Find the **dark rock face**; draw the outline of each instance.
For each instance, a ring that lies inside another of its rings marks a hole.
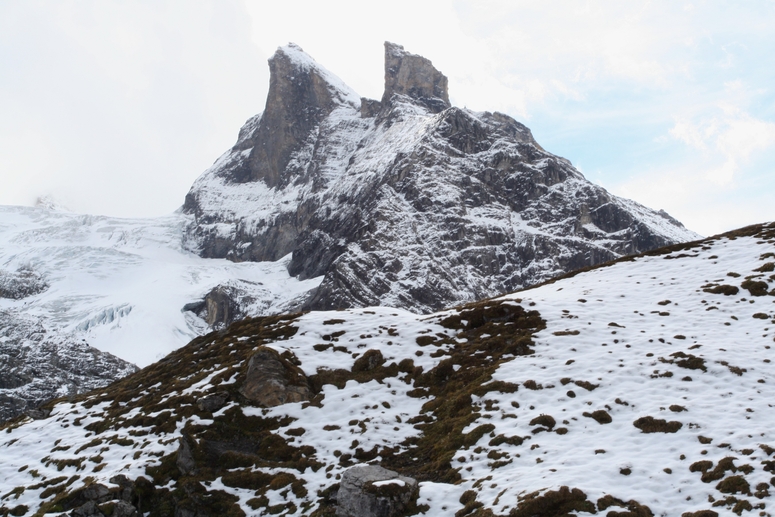
[[[66,510],[73,509],[68,515],[75,517],[103,517],[107,515],[114,517],[139,517],[138,507],[142,502],[136,488],[136,483],[121,475],[112,477],[110,482],[119,486],[110,488],[100,483],[95,483],[74,492],[65,497],[59,504]],[[137,480],[141,485],[142,482],[149,483],[143,477]]]
[[[385,89],[382,100],[382,105],[387,105],[395,94],[405,95],[419,102],[434,112],[439,112],[450,106],[447,77],[433,67],[431,61],[423,57],[406,52],[402,46],[385,41]]]
[[[585,179],[567,160],[548,153],[535,141],[529,129],[505,114],[473,111],[449,106],[446,78],[427,60],[386,42],[385,93],[381,101],[362,99],[294,46],[278,50],[270,65],[273,77],[267,112],[250,120],[241,131],[238,143],[197,180],[186,198],[185,210],[195,215],[195,223],[187,231],[187,247],[206,257],[224,257],[236,261],[277,260],[292,253],[288,273],[301,279],[324,277],[318,289],[299,305],[305,309],[332,309],[383,304],[426,312],[527,287],[572,270],[698,237],[670,216],[617,197]],[[275,146],[290,157],[273,161],[273,172],[260,172],[255,156],[267,156]],[[277,143],[269,133],[283,133],[281,118],[294,128],[294,136]],[[294,80],[307,86],[297,92]]]
[[[226,286],[217,286],[210,291],[205,297],[203,307],[201,307],[204,319],[212,327],[221,327],[227,325],[236,319],[239,313],[239,306],[234,299],[234,293]]]
[[[0,298],[7,298],[17,300],[41,293],[50,287],[41,274],[28,267],[23,267],[14,272],[0,270]]]
[[[200,300],[183,305],[182,311],[190,311],[203,319],[212,329],[221,329],[226,327],[230,324],[252,314],[265,312],[272,302],[271,293],[265,289],[261,283],[242,280],[231,280],[225,284],[218,285],[212,289]]]
[[[114,356],[63,336],[48,335],[42,324],[32,317],[22,315],[12,310],[0,310],[0,423],[23,413],[35,419],[43,419],[48,417],[47,411],[34,409],[39,405],[53,398],[73,395],[102,387],[137,370],[135,366]]]
[[[266,407],[271,407],[291,402],[299,402],[309,400],[311,396],[311,390],[307,378],[301,370],[274,350],[266,347],[260,347],[249,360],[245,379],[239,391],[249,401],[260,404]]]
[[[337,509],[336,516],[341,517],[395,517],[403,514],[410,504],[416,502],[419,492],[418,484],[415,479],[403,476],[393,471],[374,465],[364,465],[350,468],[342,476],[339,490],[337,494]]]

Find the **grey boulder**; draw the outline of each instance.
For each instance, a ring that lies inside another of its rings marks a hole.
[[[362,465],[350,468],[343,474],[337,496],[337,509],[336,516],[341,517],[396,517],[401,515],[416,501],[419,494],[419,488],[416,480],[399,474],[393,471],[374,465]]]

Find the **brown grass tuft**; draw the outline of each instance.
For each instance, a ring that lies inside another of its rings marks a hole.
[[[656,419],[650,416],[646,416],[638,419],[633,422],[633,425],[638,428],[644,433],[654,433],[658,432],[665,433],[675,433],[682,427],[682,423],[675,421],[668,422],[668,421],[661,419]]]

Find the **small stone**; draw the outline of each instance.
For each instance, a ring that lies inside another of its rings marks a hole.
[[[361,465],[350,468],[343,474],[337,496],[337,506],[336,516],[341,517],[394,517],[402,514],[411,503],[415,502],[419,494],[418,484],[416,480],[375,465]]]
[[[229,399],[229,394],[226,392],[219,392],[200,399],[196,401],[197,406],[201,411],[213,413],[221,409]]]

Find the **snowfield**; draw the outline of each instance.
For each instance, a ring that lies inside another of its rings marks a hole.
[[[90,481],[111,486],[115,474],[153,479],[157,492],[173,494],[178,483],[196,481],[208,497],[227,497],[247,515],[303,515],[329,505],[324,492],[353,463],[377,463],[420,478],[420,515],[445,516],[480,505],[498,515],[520,515],[534,498],[553,493],[576,494],[579,516],[596,510],[641,511],[637,515],[675,516],[707,509],[727,516],[751,511],[770,516],[775,472],[775,369],[771,362],[775,331],[775,223],[597,268],[501,298],[422,316],[398,309],[378,308],[325,312],[237,323],[225,334],[211,333],[125,381],[71,402],[58,402],[46,420],[12,422],[1,436],[0,503],[10,509],[24,504],[31,511]],[[293,354],[319,392],[310,403],[290,403],[270,408],[251,406],[237,395],[247,357],[261,344]],[[274,438],[275,450],[290,451],[280,460],[256,446],[251,465],[211,465],[197,474],[181,474],[174,464],[183,435],[198,459],[210,442],[223,444],[241,422]],[[231,400],[213,414],[197,410],[197,401],[208,394],[230,392]],[[249,487],[240,475],[296,480]],[[358,359],[378,356],[382,365],[366,366]],[[448,423],[445,434],[430,436]],[[438,452],[453,443],[455,450]]]
[[[42,292],[18,300],[0,297],[0,309],[38,319],[50,333],[65,335],[143,367],[163,357],[209,329],[202,319],[183,309],[186,304],[200,300],[215,286],[237,280],[255,283],[255,295],[263,304],[252,309],[251,316],[287,311],[293,301],[318,285],[321,278],[300,282],[289,276],[285,267],[290,256],[272,263],[237,263],[219,259],[203,259],[182,247],[183,232],[191,218],[181,213],[154,219],[124,219],[67,213],[40,208],[0,206],[0,272],[12,273],[26,266],[41,275],[49,287]]]

